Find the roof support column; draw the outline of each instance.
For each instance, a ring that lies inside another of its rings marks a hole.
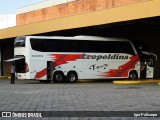
[[[3,49],[4,45],[3,47],[3,41],[1,41],[0,44],[0,72],[1,76],[4,76],[4,47]]]

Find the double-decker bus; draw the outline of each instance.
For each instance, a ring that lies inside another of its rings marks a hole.
[[[117,79],[124,78],[135,79],[140,78],[141,68],[141,64],[139,56],[136,49],[130,40],[115,38],[110,38],[91,36],[60,37],[32,36],[25,36],[23,37],[16,37],[14,45],[14,59],[10,60],[11,61],[15,60],[15,64],[17,76],[17,79],[24,79],[47,80],[52,80],[55,82],[63,82],[65,81],[71,83],[75,82],[79,79]],[[153,78],[153,70],[152,68],[145,78]]]

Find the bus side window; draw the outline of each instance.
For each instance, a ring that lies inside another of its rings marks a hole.
[[[45,49],[44,44],[44,40],[42,39],[31,39],[31,46],[33,50],[37,50],[38,51],[44,52],[44,47]]]
[[[59,43],[59,48],[58,52],[71,52],[71,42],[67,40],[60,40],[58,41]]]
[[[80,52],[86,52],[87,48],[87,44],[86,41],[82,40],[83,41],[78,41],[79,51]]]
[[[57,49],[58,45],[57,47],[57,41],[55,40],[46,40],[47,44],[46,42],[45,51],[46,52],[56,52],[58,48]]]
[[[71,44],[70,53],[72,51],[77,52],[77,49],[76,42],[73,41]]]
[[[77,52],[85,52],[86,50],[86,46],[85,41],[81,40],[82,41],[78,40],[72,40],[69,42],[67,43],[70,43],[68,47],[68,49],[69,51],[67,52],[74,52],[72,51]]]

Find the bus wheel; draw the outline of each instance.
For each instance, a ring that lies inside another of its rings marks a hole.
[[[136,71],[131,71],[129,75],[129,79],[134,80],[138,78],[138,75]]]
[[[53,80],[55,83],[59,83],[64,82],[64,78],[65,78],[63,73],[61,72],[56,72],[55,74],[54,72]]]
[[[67,75],[67,79],[65,80],[69,83],[74,83],[78,80],[78,76],[76,72],[69,72]]]

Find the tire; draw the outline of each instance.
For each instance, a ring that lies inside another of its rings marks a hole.
[[[138,77],[138,75],[136,71],[131,71],[129,75],[129,79],[132,80],[136,80]]]
[[[53,81],[56,83],[60,83],[64,82],[64,80],[65,78],[63,73],[61,72],[56,72],[53,77]]]
[[[77,82],[78,78],[78,77],[76,73],[77,72],[70,72],[67,74],[67,78],[66,81],[69,83],[73,83]]]

